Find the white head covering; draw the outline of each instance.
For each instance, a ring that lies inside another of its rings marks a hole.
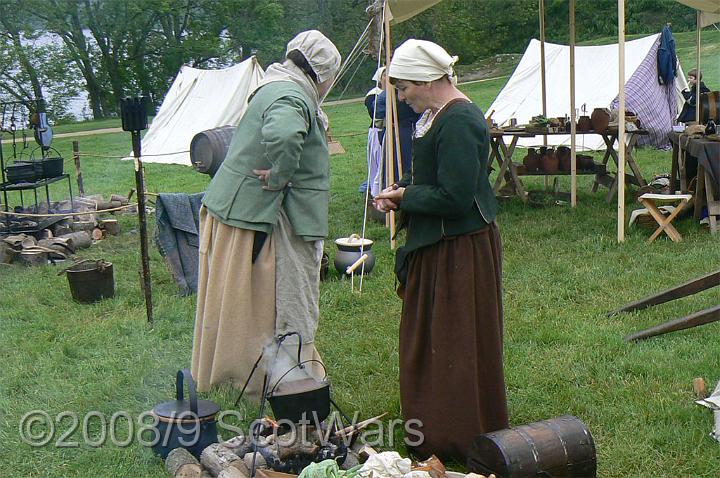
[[[426,82],[435,80],[447,75],[452,79],[454,75],[453,65],[458,61],[458,56],[450,56],[444,48],[432,42],[423,40],[409,39],[402,44],[395,50],[390,64],[388,73],[391,78],[414,81],[421,81]]]
[[[385,66],[382,66],[377,69],[372,78],[373,82],[380,82],[382,77],[382,74],[385,72],[386,68]]]
[[[289,42],[286,50],[286,54],[293,50],[297,50],[301,52],[317,75],[319,84],[334,76],[340,65],[341,57],[335,45],[321,33],[316,30],[311,30],[300,33]],[[326,130],[328,126],[328,118],[320,106],[324,98],[319,97],[318,86],[311,78],[289,59],[285,59],[282,63],[273,63],[267,68],[263,79],[251,94],[250,99],[263,86],[273,82],[282,81],[292,81],[299,85],[308,95],[320,121]]]
[[[341,60],[341,56],[336,47],[329,39],[320,32],[316,30],[311,30],[298,33],[287,45],[286,54],[293,50],[297,50],[301,52],[317,75],[319,84],[330,78],[334,77],[340,66]]]

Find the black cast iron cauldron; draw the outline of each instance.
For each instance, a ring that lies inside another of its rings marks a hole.
[[[298,363],[286,371],[277,381],[266,397],[270,404],[276,420],[286,420],[296,424],[306,420],[311,423],[324,421],[329,415],[331,403],[330,394],[330,387],[325,366],[321,361],[314,359],[300,361],[302,340],[299,334],[293,333],[299,337],[298,346]],[[288,382],[283,382],[284,378],[297,368],[302,369],[309,363],[319,363],[325,371],[325,376],[322,381],[309,376],[305,378]]]
[[[164,402],[155,406],[152,411],[153,415],[157,417],[158,421],[153,440],[153,451],[165,459],[172,449],[183,447],[199,459],[202,450],[211,444],[218,442],[216,420],[216,416],[221,408],[215,403],[208,400],[197,400],[195,383],[188,368],[177,372],[176,381],[176,400]],[[184,400],[184,381],[188,387],[189,400]]]

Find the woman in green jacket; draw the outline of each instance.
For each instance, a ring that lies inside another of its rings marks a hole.
[[[399,250],[397,268],[402,285],[399,290],[403,300],[400,334],[400,385],[402,412],[408,428],[415,428],[405,439],[414,453],[423,458],[434,454],[441,458],[454,458],[464,462],[475,435],[507,427],[508,421],[503,366],[502,253],[501,239],[495,219],[498,208],[488,177],[489,136],[483,112],[454,86],[453,65],[457,59],[432,42],[409,40],[396,49],[388,73],[402,100],[422,115],[416,125],[411,171],[403,179],[377,196],[376,207],[382,211],[399,210],[407,233],[406,245]]]
[[[319,107],[340,65],[340,56],[335,45],[320,32],[314,30],[300,33],[288,43],[285,61],[268,66],[264,79],[250,97],[247,109],[235,132],[225,159],[206,192],[200,219],[200,255],[197,306],[192,357],[192,373],[201,391],[225,381],[241,388],[259,356],[265,350],[265,358],[246,390],[247,395],[257,398],[266,372],[275,377],[292,366],[298,339],[294,336],[283,344],[285,349],[293,348],[293,353],[268,347],[277,335],[298,331],[303,343],[303,359],[319,359],[313,343],[318,320],[319,272],[324,237],[328,234],[329,160],[326,138],[327,118]],[[311,374],[323,375],[322,367],[307,367]],[[267,364],[272,364],[279,369],[269,370]]]

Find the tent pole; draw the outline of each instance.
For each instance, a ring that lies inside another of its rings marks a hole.
[[[545,61],[545,23],[544,0],[539,0],[539,11],[540,33],[540,39],[541,43],[540,47],[541,55],[541,61],[540,65],[541,69],[541,79],[542,111],[543,115],[547,116],[546,80]],[[547,144],[546,137],[545,138],[545,145]]]
[[[696,10],[696,70],[698,73],[698,77],[696,77],[696,119],[695,117],[696,124],[700,124],[700,116],[699,99],[700,89],[699,85],[700,81],[699,74],[700,76],[700,57],[701,35],[702,24],[701,21],[701,16],[702,14],[700,10]]]
[[[386,85],[386,131],[385,136],[386,178],[385,186],[388,187],[393,184],[394,172],[393,146],[395,129],[394,104],[395,88],[389,81],[389,67],[391,59],[391,53],[389,10],[388,0],[386,0],[383,8],[385,35],[386,65],[387,68],[385,77]],[[390,228],[391,248],[394,250],[396,246],[395,233],[395,212],[391,210],[387,218],[387,224]]]
[[[616,180],[618,189],[617,193],[618,197],[617,208],[617,238],[618,242],[624,242],[625,206],[625,152],[626,148],[625,141],[625,0],[618,0],[618,31],[619,63],[619,83],[618,142],[618,167]]]
[[[546,81],[545,62],[545,17],[544,0],[539,0],[539,14],[541,49],[541,86],[542,108],[542,112],[543,116],[547,117]],[[544,185],[546,190],[549,189],[549,177],[544,175]],[[543,145],[547,147],[547,136],[543,135]]]
[[[571,123],[571,207],[577,207],[577,180],[576,157],[576,140],[575,109],[575,39],[576,35],[575,26],[575,0],[569,0],[569,17],[570,51],[570,99]]]

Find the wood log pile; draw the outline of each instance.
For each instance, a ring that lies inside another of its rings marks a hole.
[[[129,197],[113,194],[107,202],[102,195],[96,195],[73,198],[74,210],[65,217],[53,215],[28,218],[21,216],[0,217],[0,264],[21,263],[27,265],[43,265],[51,261],[63,260],[71,257],[80,249],[90,247],[93,243],[111,236],[119,235],[121,231],[119,222],[116,218],[100,217],[106,214],[126,213],[131,208],[103,213],[85,214],[129,205]],[[39,204],[38,209],[17,207],[14,213],[47,214],[49,210],[69,211],[71,207],[69,199],[55,203],[48,207],[47,203]],[[27,232],[9,233],[18,228]],[[135,215],[138,208],[134,208]]]
[[[187,478],[192,477],[205,478],[209,477],[224,478],[250,478],[252,469],[293,474],[298,474],[308,464],[326,459],[335,459],[345,470],[360,463],[361,444],[349,446],[349,439],[329,430],[321,423],[322,429],[317,429],[313,426],[299,427],[293,431],[287,431],[278,428],[276,423],[269,419],[263,419],[260,423],[260,433],[254,446],[252,438],[240,435],[223,442],[212,444],[203,450],[198,461],[185,449],[176,449],[171,451],[165,462],[166,469],[174,478]]]

